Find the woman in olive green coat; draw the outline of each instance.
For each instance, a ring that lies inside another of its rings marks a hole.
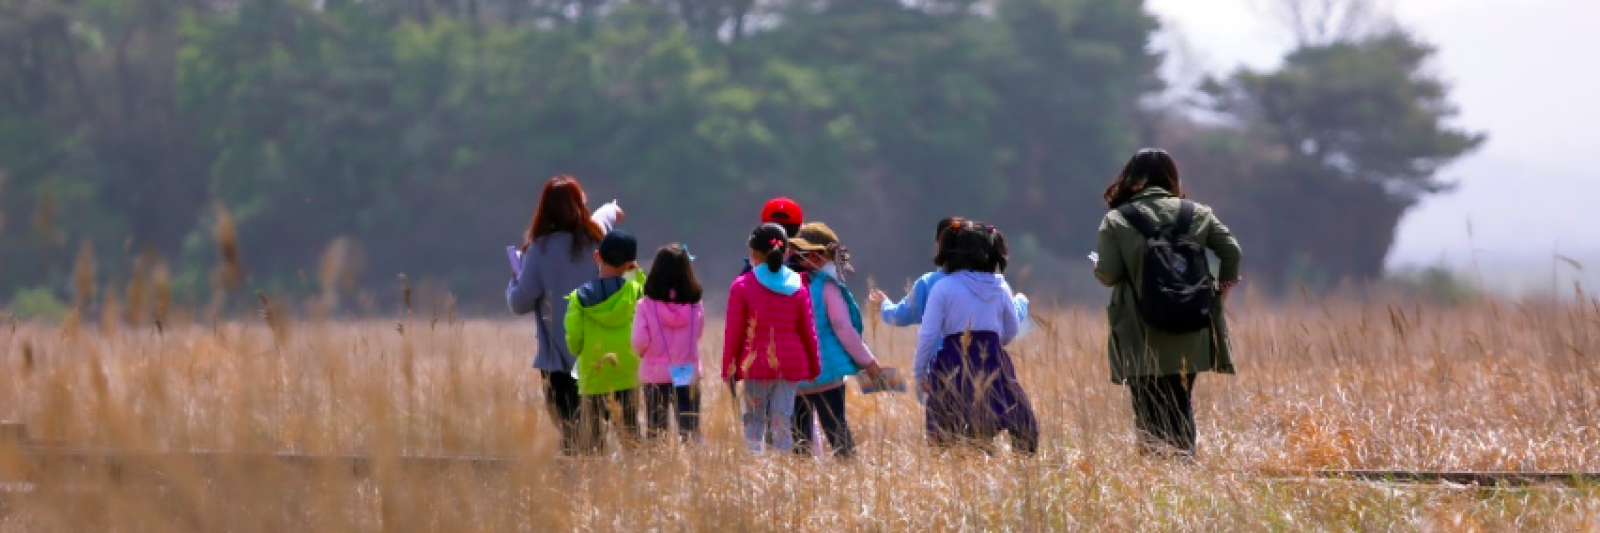
[[[1191,401],[1194,378],[1200,372],[1234,373],[1229,340],[1222,304],[1238,280],[1242,254],[1238,242],[1207,205],[1194,204],[1187,235],[1216,254],[1221,263],[1213,290],[1218,295],[1210,311],[1210,326],[1191,333],[1171,333],[1151,327],[1141,316],[1136,303],[1143,274],[1146,238],[1118,209],[1131,204],[1151,226],[1167,231],[1175,227],[1184,201],[1177,166],[1164,150],[1144,149],[1134,155],[1103,196],[1110,208],[1099,229],[1098,260],[1094,272],[1101,283],[1114,288],[1108,311],[1111,332],[1108,351],[1112,381],[1130,386],[1142,452],[1160,454],[1164,445],[1184,457],[1191,457],[1195,451],[1196,431]]]

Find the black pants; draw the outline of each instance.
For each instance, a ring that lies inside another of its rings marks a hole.
[[[1148,453],[1159,453],[1160,447],[1167,447],[1184,456],[1193,456],[1196,448],[1196,427],[1192,405],[1192,388],[1196,375],[1191,373],[1160,376],[1142,376],[1128,379],[1142,450]]]
[[[580,397],[576,380],[571,374],[564,372],[541,371],[546,405],[553,422],[557,425],[561,435],[562,454],[569,455],[577,454],[579,437],[577,424],[580,405]]]
[[[811,454],[811,444],[813,432],[813,415],[817,418],[822,427],[823,434],[831,447],[833,455],[838,458],[851,458],[854,452],[854,440],[846,418],[845,398],[846,394],[845,387],[841,386],[826,391],[797,396],[794,408],[793,431],[795,445],[793,450],[798,454],[807,455]]]
[[[664,384],[643,384],[648,434],[650,439],[659,439],[671,429],[670,422],[675,410],[678,433],[681,438],[690,441],[698,434],[699,411],[699,394],[698,387],[692,386],[677,387],[670,383]]]
[[[605,430],[608,422],[617,431],[620,442],[627,447],[637,444],[639,440],[638,401],[637,389],[630,389],[602,394],[581,396],[577,426],[578,425],[576,446],[578,453],[597,454],[603,451],[605,446]]]

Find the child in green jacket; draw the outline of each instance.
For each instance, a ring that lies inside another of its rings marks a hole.
[[[604,447],[606,421],[615,425],[624,444],[637,443],[639,436],[637,387],[640,359],[631,346],[632,325],[636,304],[643,296],[643,283],[638,279],[636,262],[637,242],[631,234],[621,230],[614,230],[603,238],[595,254],[600,277],[582,286],[567,296],[568,306],[564,321],[567,345],[577,358],[574,366],[580,397],[577,452],[582,453],[599,453]]]

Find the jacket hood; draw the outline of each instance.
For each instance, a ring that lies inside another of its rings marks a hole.
[[[784,296],[790,296],[798,292],[802,286],[801,277],[793,270],[786,266],[782,267],[775,273],[762,264],[751,270],[755,278],[761,285],[771,291]]]
[[[951,274],[940,283],[949,283],[953,282],[959,285],[969,292],[973,298],[987,302],[1006,297],[1002,276],[993,273],[983,272],[964,271]]]
[[[1143,200],[1153,198],[1169,198],[1173,196],[1171,192],[1162,187],[1151,186],[1146,188],[1135,194],[1129,200],[1130,202]]]
[[[639,290],[636,284],[630,283],[623,277],[599,279],[588,283],[579,288],[574,294],[577,303],[583,307],[585,316],[606,327],[611,328],[623,327],[631,324],[635,303],[638,299],[635,293]]]
[[[662,327],[669,329],[683,329],[688,327],[696,309],[700,307],[698,303],[690,304],[655,302],[652,310]]]

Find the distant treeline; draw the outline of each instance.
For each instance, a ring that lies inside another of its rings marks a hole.
[[[673,239],[690,244],[709,287],[731,278],[763,199],[786,194],[840,231],[862,270],[889,288],[928,268],[935,220],[958,213],[996,223],[1009,234],[1022,289],[1068,297],[1098,294],[1085,261],[1105,209],[1098,196],[1124,160],[1141,145],[1164,146],[1178,158],[1191,197],[1214,205],[1246,246],[1247,279],[1264,289],[1378,276],[1399,217],[1422,197],[1448,188],[1437,169],[1480,145],[1483,136],[1453,128],[1446,86],[1426,67],[1434,49],[1402,30],[1304,43],[1273,72],[1242,71],[1206,82],[1174,105],[1157,71],[1164,59],[1150,44],[1159,23],[1138,0],[581,0],[0,0],[0,305],[22,295],[70,300],[84,279],[116,285],[136,276],[159,276],[181,302],[208,300],[219,286],[277,294],[312,294],[341,279],[342,291],[392,292],[398,273],[451,291],[466,310],[497,307],[508,272],[501,248],[518,243],[542,181],[559,172],[580,177],[594,202],[621,199],[631,228],[648,248]],[[95,266],[74,280],[73,264],[88,254]],[[223,247],[234,247],[240,272],[225,264]],[[219,245],[218,225],[237,235]]]

